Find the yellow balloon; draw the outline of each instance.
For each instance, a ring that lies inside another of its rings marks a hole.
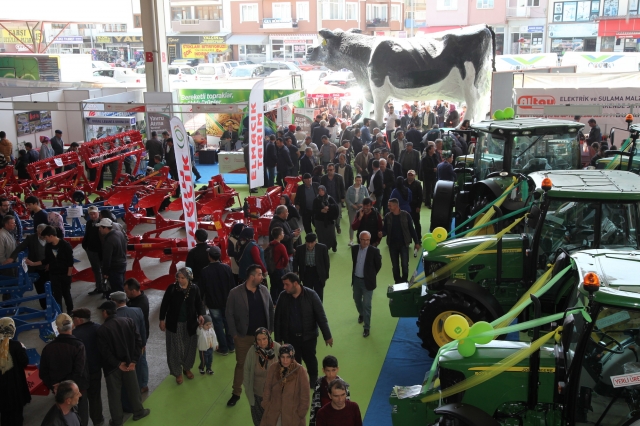
[[[437,227],[432,231],[432,235],[433,237],[438,243],[443,241],[446,240],[447,236],[447,232],[445,228],[441,227]]]
[[[463,316],[454,314],[450,316],[445,320],[444,327],[445,332],[450,338],[455,339],[459,339],[463,338],[467,336],[469,332],[469,325],[467,321]]]

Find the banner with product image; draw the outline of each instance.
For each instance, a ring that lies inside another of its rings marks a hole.
[[[176,160],[178,168],[180,189],[183,208],[188,247],[192,248],[196,245],[195,236],[195,232],[197,228],[197,217],[194,188],[194,183],[192,177],[192,168],[189,143],[187,135],[182,122],[179,118],[173,117],[170,122],[171,126],[171,133],[173,138]]]
[[[264,155],[263,150],[264,124],[264,109],[263,105],[264,99],[264,80],[258,80],[252,88],[249,100],[249,164],[250,184],[251,189],[261,187],[264,183],[264,178],[263,171],[264,167],[263,160]]]

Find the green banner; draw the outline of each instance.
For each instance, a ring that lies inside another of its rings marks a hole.
[[[178,89],[178,102],[184,104],[196,104],[200,103],[209,104],[213,103],[220,104],[230,104],[248,102],[251,89]],[[264,92],[264,103],[298,92],[298,90],[286,89],[288,90],[280,90],[266,89]]]

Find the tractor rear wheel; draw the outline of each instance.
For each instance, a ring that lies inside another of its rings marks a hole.
[[[444,227],[448,233],[451,229],[451,224],[453,215],[454,201],[454,182],[446,181],[438,181],[435,187],[432,205],[430,224],[430,231],[432,231],[438,227]]]
[[[417,324],[419,329],[418,335],[422,341],[422,347],[428,350],[431,357],[435,357],[441,346],[453,340],[444,332],[444,323],[449,316],[456,314],[463,316],[469,323],[470,326],[479,321],[491,321],[493,319],[485,307],[472,297],[454,291],[446,290],[441,291],[430,295],[425,301],[419,314]]]

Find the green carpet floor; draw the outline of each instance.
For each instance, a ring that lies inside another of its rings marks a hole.
[[[333,348],[326,346],[321,336],[318,341],[317,354],[320,370],[322,357],[330,354],[337,357],[340,365],[340,376],[350,384],[351,399],[359,404],[363,418],[365,414],[398,320],[390,317],[386,292],[387,286],[393,282],[390,260],[385,240],[380,245],[383,265],[378,277],[378,288],[374,291],[372,311],[371,334],[367,339],[362,337],[363,326],[357,323],[358,314],[352,298],[351,281],[352,262],[349,250],[348,215],[343,208],[342,234],[338,236],[338,250],[335,254],[330,250],[330,277],[326,284],[324,296],[324,306],[334,340]],[[225,405],[230,396],[235,365],[234,353],[226,357],[214,355],[213,368],[214,376],[200,376],[194,367],[195,380],[186,380],[179,387],[172,376],[168,377],[151,394],[144,405],[152,410],[152,415],[135,423],[139,426],[154,425],[201,425],[222,424],[230,426],[248,426],[252,424],[249,404],[244,392],[236,407],[230,408]],[[422,208],[423,233],[427,232],[430,210]],[[242,200],[248,194],[247,185],[233,185],[241,194]],[[417,260],[410,255],[410,275],[415,268]],[[126,424],[135,424],[131,420]]]

